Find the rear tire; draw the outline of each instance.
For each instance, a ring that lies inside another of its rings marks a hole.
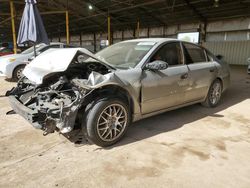
[[[25,67],[25,65],[18,65],[20,66],[16,67],[13,73],[13,79],[14,81],[18,81],[23,75],[22,73]]]
[[[102,99],[96,102],[92,108],[88,110],[87,115],[85,119],[86,129],[88,139],[98,146],[105,147],[112,145],[119,141],[123,137],[126,132],[131,120],[130,113],[129,109],[127,104],[120,99],[110,99]]]
[[[211,85],[208,92],[207,96],[204,102],[202,103],[201,104],[206,107],[216,107],[218,104],[220,100],[222,92],[222,84],[220,80],[218,79],[216,79]]]

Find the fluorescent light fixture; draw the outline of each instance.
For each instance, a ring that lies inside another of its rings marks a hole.
[[[214,2],[214,6],[215,8],[219,7],[219,0],[215,0]]]
[[[94,6],[90,5],[88,6],[89,10],[92,10],[94,8],[92,7]]]

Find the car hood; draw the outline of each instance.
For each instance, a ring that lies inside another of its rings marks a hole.
[[[88,57],[93,59],[103,64],[111,69],[116,69],[110,65],[106,62],[104,62],[97,57],[89,51],[87,49],[81,48],[68,48],[66,49],[59,49],[55,51],[51,51],[45,54],[42,54],[35,58],[31,63],[26,66],[23,72],[24,75],[30,80],[36,83],[36,84],[40,84],[43,82],[43,78],[47,75],[54,72],[62,72],[66,70],[70,64],[77,53],[79,52],[87,56]]]
[[[0,62],[5,61],[11,58],[20,59],[22,59],[26,57],[26,55],[22,54],[11,54],[9,55],[1,56],[0,58]]]

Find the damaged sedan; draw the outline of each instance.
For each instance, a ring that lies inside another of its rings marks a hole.
[[[31,123],[34,127],[43,130],[45,135],[55,132],[68,133],[78,128],[86,133],[87,138],[97,145],[104,147],[114,144],[124,136],[129,124],[135,121],[167,111],[196,103],[200,103],[208,107],[215,107],[219,103],[222,93],[227,89],[230,79],[230,74],[227,64],[218,59],[207,50],[195,44],[172,39],[148,39],[123,41],[108,47],[94,55],[84,48],[61,49],[39,56],[25,68],[23,78],[19,80],[17,86],[6,93],[9,97],[12,110],[7,114],[18,113]]]

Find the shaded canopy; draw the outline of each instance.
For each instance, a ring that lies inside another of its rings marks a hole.
[[[36,0],[25,0],[26,3],[20,24],[17,41],[18,44],[22,44],[26,42],[41,43],[49,44],[49,40],[45,29],[43,23],[42,19],[39,13],[38,9],[36,5]]]
[[[49,37],[64,37],[66,32],[65,25],[65,11],[69,10],[69,19],[70,35],[89,34],[96,32],[107,32],[107,18],[108,12],[111,17],[111,28],[113,31],[122,30],[131,30],[136,29],[138,19],[140,22],[140,28],[150,28],[162,26],[169,27],[173,25],[191,23],[204,23],[212,21],[222,20],[234,18],[241,18],[250,17],[250,0],[221,0],[217,1],[213,0],[39,0],[37,6],[43,19],[44,24]],[[9,0],[0,0],[0,41],[11,41],[12,37],[10,17],[10,11]],[[23,1],[15,0],[14,4],[16,12],[16,25],[20,22],[24,5]],[[93,9],[88,9],[90,4]]]

